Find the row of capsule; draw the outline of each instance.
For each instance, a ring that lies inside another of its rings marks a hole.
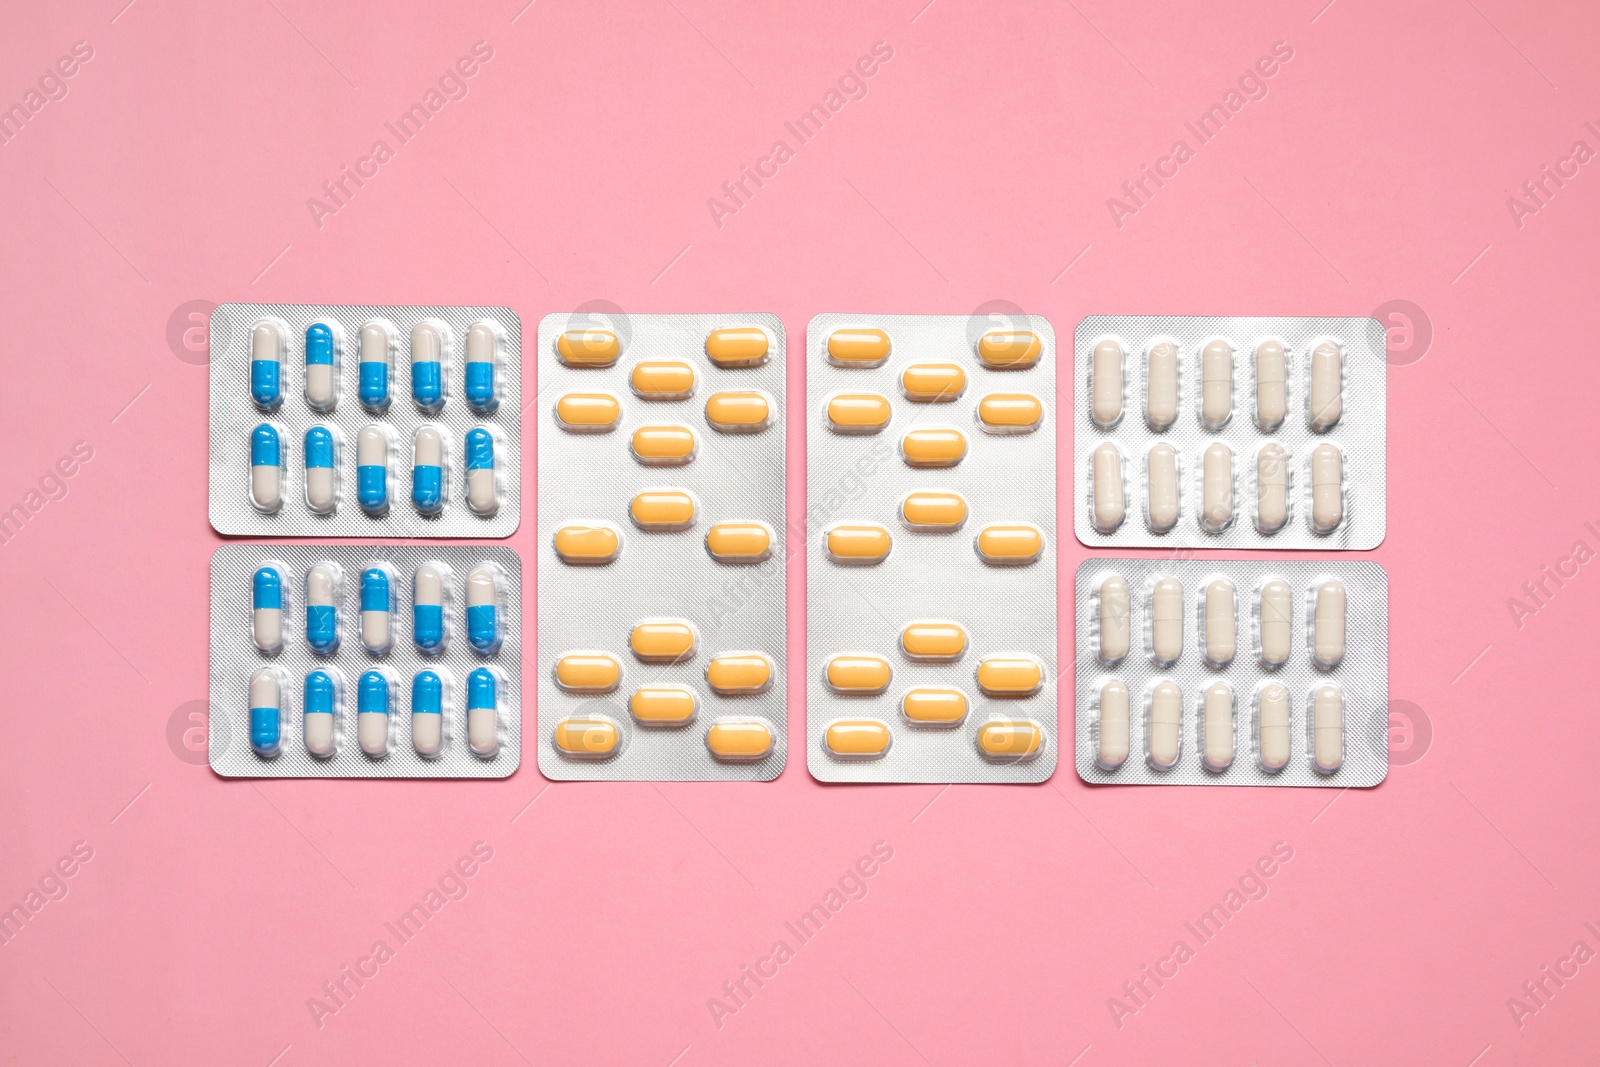
[[[760,432],[771,424],[774,406],[768,394],[758,390],[719,391],[708,398],[704,408],[705,421],[713,429],[725,434],[747,434]],[[611,432],[621,421],[624,410],[619,399],[610,392],[574,392],[561,395],[554,407],[555,422],[562,430],[577,434],[599,434]],[[665,368],[681,367],[687,376],[686,381],[690,394],[693,389],[693,370],[686,363],[640,364],[634,371],[635,391],[645,398],[654,400],[681,399],[674,394],[660,391],[645,393],[639,391],[639,371],[650,367]],[[654,457],[648,447],[649,439],[635,432],[633,452],[641,462],[667,465],[672,456]]]
[[[321,562],[307,570],[304,586],[306,644],[320,656],[333,656],[341,642],[342,569],[334,562]],[[449,570],[443,563],[423,563],[414,574],[412,586],[412,639],[419,653],[433,657],[445,653],[451,636],[445,616]],[[480,655],[491,656],[499,651],[504,638],[501,606],[503,582],[499,567],[485,563],[473,569],[465,578],[465,614],[468,643]],[[395,629],[394,575],[386,565],[375,565],[362,572],[359,585],[359,636],[362,647],[375,656],[385,655],[393,648]],[[252,580],[252,639],[259,651],[276,656],[284,648],[285,575],[278,566],[270,564],[257,569]]]
[[[827,359],[840,367],[873,368],[888,361],[895,347],[890,332],[872,327],[843,327],[832,332],[827,341]],[[757,366],[767,361],[772,340],[764,329],[755,326],[725,327],[708,332],[704,351],[712,364],[724,368]],[[996,370],[1022,370],[1035,366],[1042,353],[1042,341],[1036,333],[1023,330],[992,330],[979,337],[973,350],[984,367]],[[623,352],[623,343],[615,332],[600,327],[564,331],[555,338],[555,355],[563,364],[578,368],[601,368],[613,366]]]
[[[1046,735],[1040,724],[1029,719],[1007,719],[993,718],[979,725],[973,737],[978,753],[988,761],[1000,763],[1021,763],[1034,759],[1043,751]],[[824,728],[822,745],[827,754],[836,759],[849,762],[865,762],[884,758],[893,746],[894,733],[889,724],[878,719],[853,718],[833,720]]]
[[[1044,552],[1045,540],[1041,528],[1029,523],[997,523],[983,526],[973,539],[973,548],[983,562],[997,566],[1019,566],[1035,563]],[[868,566],[882,563],[891,553],[894,538],[885,526],[868,523],[847,523],[829,527],[823,533],[823,548],[830,561],[847,566]],[[952,533],[960,530],[967,517],[967,501],[958,493],[943,491],[916,491],[902,498],[900,509],[902,521],[909,529],[923,532]]]
[[[338,429],[315,425],[306,431],[304,442],[305,504],[316,515],[332,515],[338,507],[341,440]],[[388,513],[391,496],[391,430],[373,423],[359,431],[356,452],[356,499],[362,511],[376,518]],[[411,500],[418,513],[430,517],[441,513],[448,495],[446,430],[436,425],[419,426],[414,435]],[[279,429],[263,422],[252,431],[250,443],[250,499],[256,510],[269,515],[277,512],[283,504],[284,450]],[[493,516],[499,509],[494,433],[478,426],[466,432],[464,453],[465,503],[473,513],[485,518]]]
[[[437,320],[426,320],[413,326],[410,337],[411,396],[418,409],[430,415],[441,411],[446,403],[450,326]],[[306,328],[304,350],[304,396],[308,407],[321,414],[334,411],[339,401],[339,365],[344,347],[343,329],[338,323],[318,321]],[[280,320],[262,319],[251,330],[250,389],[253,402],[264,413],[276,412],[283,403],[288,329]],[[485,320],[473,324],[467,331],[463,390],[464,398],[473,411],[484,416],[494,414],[500,402],[498,371],[499,328],[493,321]],[[362,326],[359,339],[358,398],[363,409],[381,416],[390,407],[394,325],[383,320],[372,320]]]
[[[604,521],[578,521],[561,524],[553,534],[552,545],[559,559],[571,566],[602,565],[617,559],[623,551],[623,534],[616,524]],[[704,540],[707,551],[717,562],[732,564],[760,563],[771,556],[774,534],[766,523],[755,520],[736,520],[715,523],[709,527]],[[637,495],[630,506],[630,516],[640,529],[653,532],[680,532],[691,527],[699,516],[695,496],[687,490],[665,488],[646,491]]]
[[[303,686],[302,717],[305,749],[312,755],[324,759],[337,755],[344,683],[337,669],[316,669],[306,675]],[[392,727],[397,681],[384,669],[371,669],[362,673],[357,683],[356,739],[362,753],[377,760],[387,756],[393,747]],[[252,750],[264,758],[276,757],[282,750],[285,671],[276,667],[264,667],[253,673],[249,686],[249,733]],[[450,682],[446,674],[427,668],[412,678],[410,733],[412,745],[419,755],[430,758],[442,755],[444,742],[444,710],[449,702]],[[466,742],[471,754],[491,759],[499,750],[498,704],[501,681],[491,670],[477,667],[466,678]]]
[[[1026,698],[1038,693],[1045,684],[1045,669],[1040,658],[1026,653],[1002,653],[984,657],[975,668],[974,677],[978,689],[987,696],[999,698]],[[869,652],[844,652],[831,655],[824,665],[823,680],[830,691],[845,696],[875,696],[887,691],[893,679],[893,668],[885,657]],[[967,647],[966,633],[960,625],[952,622],[926,621],[909,624],[902,632],[900,642],[902,652],[914,662],[931,663],[955,662],[963,656]],[[929,714],[922,721],[929,726],[942,721],[931,714],[932,707],[940,703],[930,697]],[[962,721],[957,718],[945,721],[952,723]],[[965,700],[962,696],[961,705],[964,714]]]

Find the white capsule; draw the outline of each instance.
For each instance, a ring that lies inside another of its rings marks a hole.
[[[1160,341],[1150,347],[1147,358],[1146,401],[1145,417],[1148,426],[1157,433],[1166,430],[1176,419],[1178,407],[1178,349],[1171,341]]]
[[[1148,716],[1147,743],[1147,761],[1154,769],[1165,770],[1172,768],[1177,762],[1181,749],[1182,698],[1178,686],[1167,679],[1156,683],[1151,691]]]
[[[1312,701],[1312,751],[1314,766],[1319,773],[1331,774],[1338,770],[1342,764],[1344,752],[1344,739],[1343,722],[1344,704],[1341,691],[1335,685],[1323,685],[1315,691]]]
[[[1183,626],[1182,587],[1177,578],[1167,577],[1158,580],[1153,587],[1150,598],[1151,638],[1151,652],[1156,663],[1163,666],[1176,662],[1182,652]]]
[[[445,642],[444,602],[446,573],[440,564],[425,563],[416,570],[413,583],[413,641],[424,654],[437,654],[443,650]]]
[[[1311,508],[1311,526],[1318,535],[1332,532],[1343,520],[1342,473],[1342,455],[1338,447],[1330,443],[1323,443],[1315,448],[1310,456]]]
[[[1205,661],[1215,667],[1225,667],[1234,659],[1236,652],[1236,604],[1235,589],[1231,581],[1217,577],[1206,586],[1203,603],[1204,615]]]
[[[1287,409],[1287,361],[1284,346],[1276,340],[1267,340],[1258,345],[1255,355],[1256,389],[1256,424],[1264,432],[1271,432],[1277,429],[1284,420]]]
[[[1218,430],[1227,424],[1232,415],[1234,352],[1229,342],[1218,339],[1208,343],[1202,351],[1201,362],[1201,421],[1207,429]]]
[[[1332,342],[1324,342],[1313,348],[1310,359],[1309,416],[1310,429],[1317,432],[1325,432],[1338,422],[1342,414],[1342,354],[1338,345]]]
[[[389,487],[390,440],[384,428],[376,424],[369,424],[360,431],[357,438],[357,496],[359,505],[370,514],[380,516],[387,512],[390,492]]]
[[[431,322],[421,322],[413,327],[411,335],[411,384],[413,399],[419,409],[429,413],[438,412],[445,404],[443,363],[444,337],[438,325]]]
[[[1257,740],[1260,766],[1268,772],[1277,772],[1287,765],[1290,754],[1290,703],[1287,689],[1278,683],[1271,683],[1260,689],[1257,699]]]
[[[1171,445],[1162,442],[1153,446],[1147,456],[1147,516],[1149,528],[1155,533],[1166,533],[1175,526],[1179,516],[1179,501],[1177,453]]]
[[[284,596],[282,574],[277,567],[269,565],[257,570],[252,579],[252,634],[254,642],[259,650],[270,655],[276,654],[283,645],[283,629],[282,625]]]
[[[1113,443],[1105,442],[1098,446],[1093,452],[1093,524],[1100,533],[1111,533],[1120,526],[1125,516],[1125,499],[1121,453]]]
[[[493,324],[487,321],[480,321],[468,329],[465,350],[464,385],[466,398],[470,406],[481,415],[492,414],[499,406],[496,358],[497,336]]]
[[[1209,533],[1220,533],[1232,524],[1234,513],[1233,453],[1229,446],[1221,442],[1215,442],[1206,448],[1202,457],[1202,502],[1201,527]]]
[[[1091,355],[1092,419],[1101,429],[1112,429],[1122,418],[1124,392],[1123,367],[1124,353],[1121,344],[1112,338],[1098,342]]]
[[[336,373],[340,335],[328,323],[318,322],[308,327],[305,337],[305,400],[314,411],[327,413],[336,407]]]
[[[1291,644],[1291,590],[1287,583],[1279,579],[1268,580],[1261,588],[1258,619],[1260,635],[1260,658],[1263,664],[1270,668],[1278,667],[1288,661]]]
[[[1226,770],[1232,763],[1235,755],[1234,698],[1232,689],[1226,682],[1216,681],[1209,686],[1204,694],[1203,717],[1204,741],[1203,762],[1207,770],[1218,772]]]
[[[424,425],[417,429],[414,438],[412,501],[418,512],[424,515],[436,515],[442,510],[445,497],[444,476],[444,450],[443,435],[436,426]]]
[[[1129,694],[1126,686],[1121,680],[1112,678],[1101,687],[1099,704],[1098,738],[1096,760],[1097,765],[1105,770],[1117,770],[1125,761],[1129,751]]]
[[[1346,594],[1342,583],[1332,578],[1323,582],[1315,592],[1312,632],[1313,661],[1320,669],[1332,669],[1342,661],[1345,649]]]
[[[1282,528],[1287,520],[1288,490],[1288,452],[1280,445],[1269,442],[1258,451],[1256,467],[1257,506],[1255,524],[1260,533],[1271,534]]]
[[[1102,581],[1099,592],[1099,640],[1098,657],[1102,663],[1111,666],[1121,661],[1128,653],[1130,646],[1130,605],[1127,581],[1118,575],[1109,575]]]
[[[502,640],[498,608],[499,592],[497,571],[492,565],[483,564],[470,571],[465,581],[466,625],[468,638],[474,649],[483,655],[490,655],[499,649]]]
[[[313,650],[322,655],[331,655],[336,652],[339,644],[338,571],[332,563],[318,563],[307,572],[305,601],[306,607],[306,640]]]

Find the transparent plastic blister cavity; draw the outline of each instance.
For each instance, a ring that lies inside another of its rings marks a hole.
[[[1007,322],[964,316],[822,314],[812,319],[807,330],[807,764],[813,777],[828,782],[1037,782],[1049,778],[1057,763],[1057,685],[1055,477],[1055,335],[1044,317],[1017,315]]]
[[[1080,321],[1075,334],[1074,521],[1078,540],[1090,547],[1163,547],[1364,550],[1381,544],[1386,530],[1386,336],[1381,324],[1370,318],[1091,316]]]
[[[1200,560],[1093,558],[1081,564],[1076,575],[1076,764],[1079,777],[1091,784],[1150,784],[1369,787],[1382,783],[1388,771],[1388,584],[1384,569],[1372,562]]]
[[[501,778],[515,772],[521,761],[521,561],[515,551],[507,547],[431,545],[234,544],[217,549],[211,563],[210,764],[224,777]]]
[[[222,304],[211,318],[209,511],[212,525],[221,534],[263,536],[450,538],[504,538],[520,523],[521,397],[521,323],[512,310],[496,307]]]
[[[785,477],[785,334],[779,317],[769,314],[624,315],[581,312],[545,316],[538,333],[539,766],[547,777],[560,780],[772,780],[782,772],[787,756]]]

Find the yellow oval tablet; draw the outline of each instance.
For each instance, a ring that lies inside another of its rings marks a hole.
[[[901,643],[903,651],[912,659],[948,661],[959,658],[966,651],[967,639],[965,629],[955,622],[930,620],[910,623],[902,630]]]
[[[568,330],[558,336],[556,346],[558,356],[563,363],[576,367],[608,367],[616,361],[621,351],[621,344],[616,334],[608,329],[588,329]]]
[[[884,755],[889,749],[892,739],[889,727],[884,723],[874,720],[861,719],[857,720],[842,720],[830,724],[826,730],[824,740],[825,747],[834,756],[849,759],[876,759]]]
[[[755,652],[723,652],[711,659],[706,671],[706,680],[711,689],[721,695],[747,695],[765,691],[771,685],[772,669],[770,661],[762,654]]]
[[[635,691],[630,700],[630,712],[637,721],[643,724],[663,726],[688,724],[694,718],[697,710],[697,698],[691,690],[680,686],[659,685],[642,687]]]
[[[977,743],[980,753],[986,758],[997,761],[1022,761],[1037,755],[1043,743],[1043,733],[1039,726],[1031,721],[991,721],[980,726],[977,735]]]
[[[968,448],[965,436],[957,429],[919,429],[908,432],[902,440],[901,447],[902,454],[907,464],[916,467],[947,467],[957,465],[964,457]]]
[[[557,660],[554,676],[559,687],[568,692],[597,693],[610,692],[616,688],[621,679],[621,665],[616,657],[606,652],[568,652]]]
[[[647,662],[677,662],[693,657],[697,640],[694,628],[686,620],[670,619],[659,619],[642,622],[633,628],[630,638],[630,646],[638,658]]]
[[[909,494],[903,499],[901,509],[903,521],[909,526],[919,529],[938,530],[959,528],[967,517],[967,503],[961,495],[953,492],[921,491]]]
[[[621,416],[621,406],[617,399],[609,394],[601,393],[570,393],[562,396],[556,403],[555,414],[558,425],[567,430],[577,432],[604,432],[613,429]]]
[[[891,414],[890,401],[879,393],[842,393],[834,396],[828,402],[826,415],[830,428],[839,433],[850,434],[867,434],[879,432],[888,424]]]
[[[825,546],[828,556],[838,562],[860,564],[875,564],[881,562],[889,553],[893,541],[889,532],[885,527],[869,524],[841,525],[829,529],[825,535]]]
[[[948,726],[959,724],[967,715],[968,700],[960,690],[947,688],[912,688],[902,696],[901,709],[906,719],[917,724]]]
[[[689,396],[693,393],[695,382],[694,370],[689,364],[679,361],[648,361],[637,364],[632,371],[630,379],[634,392],[645,399],[681,399]]]
[[[770,423],[771,407],[766,396],[760,392],[748,391],[714,393],[707,401],[705,408],[706,419],[713,428],[723,432],[754,432],[765,428]]]
[[[887,660],[876,655],[845,653],[833,656],[828,660],[826,668],[826,680],[829,687],[837,692],[867,694],[880,693],[889,686],[892,676],[892,669]]]
[[[870,367],[880,365],[889,357],[891,346],[889,335],[885,331],[875,328],[847,328],[834,331],[828,338],[827,347],[829,361],[842,366]]]
[[[620,731],[616,724],[604,719],[566,719],[557,724],[554,731],[554,745],[565,755],[578,758],[605,758],[614,754],[618,749],[621,739]]]
[[[570,523],[557,529],[553,541],[555,551],[564,562],[571,564],[605,564],[616,558],[620,550],[621,537],[616,529],[608,525],[593,523]]]
[[[719,367],[742,367],[759,365],[767,360],[769,346],[769,340],[765,331],[755,327],[731,327],[714,330],[708,335],[705,345],[706,356]]]
[[[951,363],[927,363],[908,366],[902,374],[901,382],[904,393],[910,400],[926,402],[946,402],[956,400],[966,388],[966,374],[959,365]]]
[[[981,528],[976,539],[977,552],[985,562],[1001,565],[1024,565],[1036,561],[1042,553],[1044,546],[1043,533],[1035,526],[1024,524],[995,524]]]
[[[1040,357],[1042,346],[1039,336],[1031,331],[1007,331],[997,330],[986,333],[979,339],[977,350],[980,360],[991,369],[1020,369],[1032,366]]]
[[[976,680],[981,691],[988,695],[1017,697],[1031,695],[1042,687],[1044,676],[1042,665],[1033,658],[1025,656],[991,656],[981,661],[976,672]]]
[[[679,465],[688,463],[694,458],[696,447],[695,435],[688,427],[677,425],[646,425],[636,430],[632,436],[631,449],[636,459],[647,465]]]
[[[637,494],[630,504],[630,514],[634,522],[642,528],[649,530],[680,530],[688,527],[694,522],[697,510],[695,498],[687,491],[679,489],[651,489]]]
[[[1041,400],[1030,394],[1016,394],[997,393],[984,396],[978,406],[979,421],[986,430],[993,433],[1022,433],[1035,429],[1041,421],[1043,410]]]
[[[773,748],[774,736],[770,726],[760,720],[720,720],[711,726],[706,735],[707,748],[716,759],[727,761],[754,761],[765,757]]]
[[[771,551],[772,533],[763,523],[730,521],[716,524],[709,529],[706,536],[706,548],[715,559],[725,562],[758,562],[768,557]]]

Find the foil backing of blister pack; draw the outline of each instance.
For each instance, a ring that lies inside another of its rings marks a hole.
[[[781,774],[787,758],[785,448],[785,332],[775,314],[597,315],[577,312],[545,316],[538,330],[538,753],[541,772],[556,780],[771,780]],[[699,637],[692,657],[675,663],[642,662],[629,648],[633,626],[646,619],[685,619]],[[608,523],[622,535],[619,555],[608,564],[581,566],[564,562],[554,549],[555,531],[571,522]],[[644,489],[686,489],[698,502],[694,523],[688,529],[647,531],[630,521],[630,501]],[[771,663],[771,683],[759,694],[720,695],[707,684],[706,665],[721,652],[758,651]],[[573,651],[605,651],[621,662],[621,683],[609,693],[568,692],[556,683],[557,659]],[[718,562],[707,550],[706,533],[713,524],[736,521],[763,522],[772,536],[769,556],[759,562]],[[693,720],[681,726],[641,725],[630,713],[630,698],[641,686],[680,686],[694,693],[698,705]],[[728,391],[764,393],[771,407],[768,425],[756,432],[721,432],[711,427],[705,409],[709,396]],[[680,465],[644,465],[629,450],[632,437],[641,426],[672,424],[692,429],[697,447],[691,461]],[[756,760],[718,760],[708,750],[707,733],[718,722],[759,721],[773,734],[770,752]],[[641,361],[687,362],[695,371],[694,395],[683,399],[645,399],[634,394],[630,376]],[[609,720],[621,734],[616,753],[608,758],[583,758],[563,753],[554,742],[558,725],[568,720]],[[556,407],[571,393],[608,394],[621,403],[620,419],[608,432],[573,432],[559,424]],[[707,336],[715,329],[756,327],[768,335],[766,358],[755,366],[717,366],[706,355]],[[557,357],[557,338],[568,330],[610,330],[620,341],[620,354],[610,366],[570,366]]]
[[[1372,318],[1176,316],[1088,316],[1079,322],[1074,337],[1074,526],[1079,541],[1092,548],[1136,548],[1367,550],[1381,544],[1386,532],[1386,336],[1382,325]],[[1313,431],[1307,418],[1309,351],[1323,340],[1335,341],[1343,350],[1342,415],[1329,430]],[[1316,533],[1310,521],[1309,453],[1324,441],[1336,445],[1343,454],[1343,521],[1328,533]],[[1253,417],[1256,392],[1255,354],[1258,344],[1271,340],[1282,343],[1288,359],[1288,413],[1276,431],[1261,431]],[[1202,348],[1213,339],[1226,339],[1233,347],[1232,416],[1220,430],[1206,429],[1199,414]],[[1229,445],[1233,454],[1233,520],[1227,528],[1210,533],[1199,523],[1203,450],[1217,441]],[[1179,348],[1177,419],[1165,431],[1152,430],[1145,419],[1148,350],[1165,339]],[[1258,450],[1274,441],[1288,451],[1289,513],[1284,526],[1271,534],[1256,527]],[[1147,456],[1152,446],[1165,442],[1178,452],[1179,516],[1170,531],[1157,534],[1147,523]],[[1097,341],[1119,339],[1124,349],[1122,416],[1112,429],[1103,429],[1093,420],[1092,354]],[[1097,529],[1093,517],[1093,451],[1106,441],[1117,445],[1123,461],[1126,518],[1110,533]]]
[[[813,778],[830,782],[1039,782],[1051,776],[1057,763],[1056,502],[1056,356],[1054,328],[1043,316],[1018,316],[1004,329],[1035,332],[1042,344],[1038,360],[1025,369],[990,369],[975,355],[979,338],[998,324],[969,316],[865,315],[827,313],[811,319],[806,337],[807,437],[807,763]],[[988,697],[976,687],[976,667],[985,657],[1007,653],[1034,657],[1044,669],[1043,686],[1030,697]],[[1032,525],[1043,533],[1044,550],[1037,560],[1021,567],[985,564],[974,547],[978,530],[999,523]],[[967,631],[967,650],[954,662],[912,661],[899,643],[903,626],[915,620],[955,620]],[[902,499],[915,490],[955,490],[967,500],[967,517],[959,530],[935,532],[911,529],[902,522]],[[887,559],[870,566],[840,564],[829,558],[825,540],[830,527],[856,522],[889,529],[893,542]],[[889,661],[893,674],[887,690],[875,695],[836,693],[826,682],[829,657],[849,652],[870,653]],[[980,754],[976,731],[992,720],[1029,720],[1043,731],[1043,744],[1031,760],[995,762]],[[875,434],[839,433],[830,428],[826,407],[839,392],[870,392],[888,398],[893,410],[888,425]],[[967,451],[958,464],[947,468],[918,468],[905,463],[899,445],[908,430],[951,427],[965,435]],[[901,714],[901,701],[908,688],[958,688],[967,700],[967,716],[958,727],[913,725]],[[842,720],[869,720],[888,725],[893,740],[882,758],[852,761],[832,755],[824,742],[829,725]],[[968,377],[965,391],[953,402],[913,402],[902,391],[901,376],[909,364],[957,363]],[[994,393],[1029,394],[1041,403],[1040,421],[1031,432],[984,432],[975,413],[981,398]],[[828,360],[828,338],[836,329],[880,328],[892,339],[889,358],[877,367],[839,367]]]
[[[221,776],[273,778],[502,778],[514,773],[521,761],[522,570],[520,556],[510,548],[497,546],[301,544],[235,544],[220,546],[211,559],[209,764]],[[493,655],[480,655],[466,640],[464,581],[471,569],[486,563],[497,566],[506,587],[500,591],[502,642]],[[412,640],[412,579],[418,567],[430,562],[442,563],[450,569],[444,616],[449,638],[441,655],[424,655]],[[342,705],[337,719],[338,749],[332,757],[316,757],[305,748],[302,706],[304,677],[314,670],[337,671],[342,680]],[[307,644],[305,579],[311,568],[326,561],[336,564],[342,572],[338,648],[330,655],[320,655]],[[357,685],[361,675],[371,669],[386,669],[393,679],[389,754],[373,759],[362,752],[356,740]],[[266,759],[249,745],[249,689],[252,676],[263,667],[279,667],[284,674],[281,752]],[[361,573],[378,564],[392,569],[393,645],[385,655],[370,654],[359,638]],[[411,735],[411,686],[416,673],[430,669],[448,680],[443,719],[444,741],[437,756],[423,757],[414,748]],[[487,758],[470,752],[466,738],[466,680],[479,667],[488,668],[499,679],[497,718],[498,750]],[[283,568],[283,649],[273,656],[258,650],[251,635],[254,572],[271,563]]]
[[[1076,575],[1076,764],[1079,777],[1092,785],[1207,785],[1369,787],[1382,783],[1388,771],[1388,580],[1383,568],[1372,562],[1171,559],[1164,558],[1094,558],[1083,561]],[[1309,591],[1331,577],[1345,586],[1345,653],[1338,666],[1325,671],[1314,664],[1309,645]],[[1308,696],[1325,684],[1337,685],[1344,698],[1344,761],[1331,775],[1317,772],[1308,753]],[[1202,765],[1199,702],[1203,690],[1216,681],[1228,682],[1234,693],[1235,756],[1228,769],[1215,773]],[[1237,651],[1227,667],[1213,667],[1204,660],[1200,620],[1203,591],[1215,577],[1229,580],[1235,588]],[[1290,754],[1287,765],[1275,773],[1264,770],[1258,762],[1255,697],[1260,687],[1275,682],[1289,690]],[[1176,683],[1181,693],[1180,753],[1176,765],[1160,771],[1146,761],[1150,687],[1164,680]],[[1159,666],[1152,657],[1149,594],[1156,581],[1175,577],[1183,587],[1181,656],[1170,666]],[[1286,582],[1290,592],[1290,651],[1288,661],[1271,670],[1259,658],[1258,590],[1273,578]],[[1110,667],[1099,660],[1099,597],[1102,581],[1115,574],[1127,582],[1131,610],[1129,652],[1119,664]],[[1119,678],[1129,691],[1129,753],[1120,768],[1108,771],[1097,764],[1100,695],[1105,682]]]
[[[212,313],[210,343],[209,513],[212,526],[221,534],[260,536],[430,538],[504,538],[516,531],[521,519],[521,320],[505,307],[222,304]],[[436,413],[423,412],[412,398],[410,344],[412,327],[426,319],[448,326],[442,408]],[[277,320],[288,328],[281,374],[282,406],[269,414],[256,405],[251,394],[251,331],[262,320]],[[484,320],[495,325],[499,406],[487,416],[471,408],[463,393],[466,336],[472,325]],[[369,425],[384,427],[390,439],[390,501],[386,515],[370,516],[357,502],[357,447],[360,430]],[[337,405],[327,414],[313,410],[304,396],[306,329],[316,323],[336,325],[340,344],[336,363]],[[312,512],[305,499],[305,434],[316,425],[333,430],[340,441],[337,466],[339,501],[331,515]],[[437,426],[445,439],[445,498],[438,515],[424,516],[410,499],[415,432],[424,425]],[[386,412],[374,415],[358,401],[361,327],[374,320],[392,326],[389,349],[390,402]],[[265,422],[279,431],[283,456],[282,505],[274,514],[265,514],[253,505],[250,494],[252,430]],[[466,505],[465,436],[476,427],[488,430],[494,438],[498,507],[492,515],[479,515]]]

